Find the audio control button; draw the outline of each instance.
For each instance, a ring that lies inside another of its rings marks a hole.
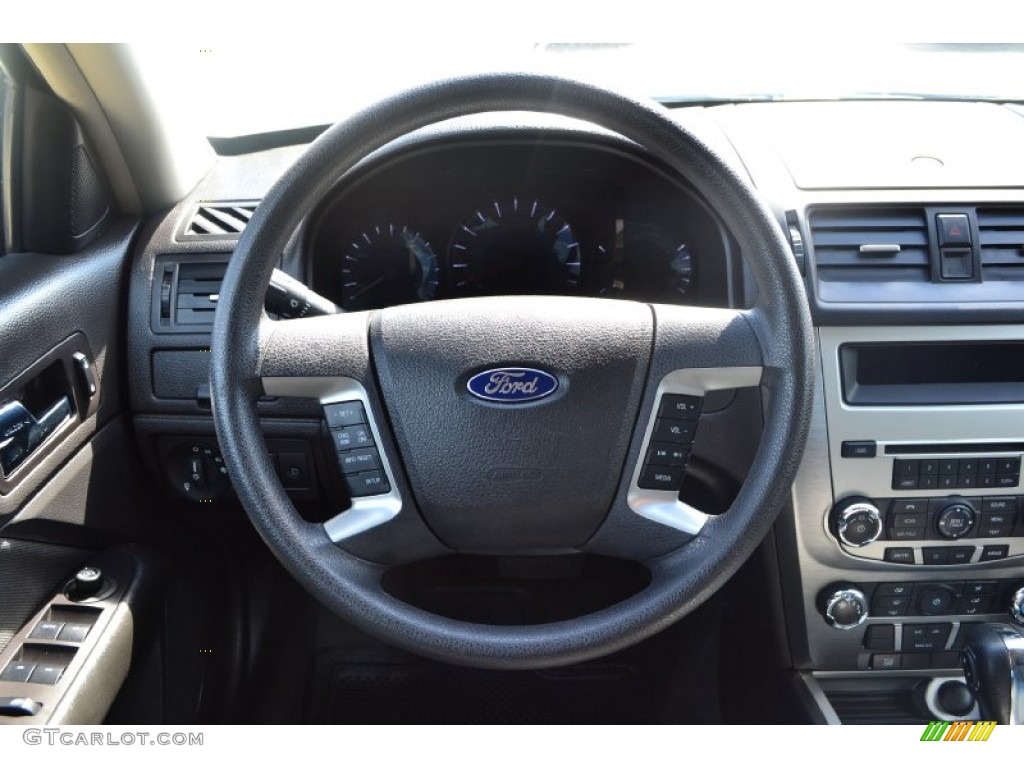
[[[941,536],[948,539],[959,539],[969,534],[974,526],[975,516],[973,509],[965,504],[961,503],[955,503],[948,506],[939,513],[936,520],[936,528]]]
[[[926,513],[928,509],[928,499],[898,499],[893,501],[890,513],[892,515],[915,514]]]
[[[914,549],[909,547],[887,547],[884,552],[884,560],[887,562],[901,564],[915,564]]]
[[[970,563],[973,557],[976,548],[972,546],[966,547],[949,547],[949,558],[948,563],[951,565],[958,565]]]
[[[1009,545],[987,545],[983,547],[979,562],[989,562],[1006,558],[1009,553]]]

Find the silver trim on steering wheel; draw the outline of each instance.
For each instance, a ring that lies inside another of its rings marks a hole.
[[[712,391],[757,386],[761,383],[763,368],[759,366],[744,367],[679,369],[671,372],[662,379],[655,394],[654,403],[644,435],[641,451],[635,466],[627,498],[627,502],[632,511],[647,519],[676,529],[691,535],[697,535],[709,518],[707,514],[681,501],[677,491],[652,490],[639,487],[640,477],[658,415],[658,406],[663,395],[679,394],[703,397],[708,392]]]
[[[328,520],[323,525],[327,534],[332,541],[337,543],[391,520],[399,514],[402,508],[402,499],[397,489],[394,473],[392,469],[364,387],[354,379],[346,377],[262,377],[264,393],[270,396],[317,398],[322,405],[344,402],[358,401],[363,404],[368,424],[373,435],[383,467],[390,483],[390,491],[383,494],[353,498],[351,507]]]

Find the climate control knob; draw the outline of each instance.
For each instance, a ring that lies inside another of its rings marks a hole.
[[[970,533],[974,525],[976,516],[974,510],[967,504],[958,502],[948,506],[939,512],[936,518],[936,528],[941,536],[948,539],[958,539]]]
[[[1011,603],[1009,611],[1011,616],[1017,624],[1024,625],[1024,586],[1015,591],[1011,598]]]
[[[827,623],[834,628],[845,630],[852,629],[863,623],[868,617],[869,610],[868,601],[863,591],[852,585],[843,585],[839,584],[827,589],[823,592],[821,600],[824,617]]]
[[[833,532],[843,544],[853,547],[863,547],[877,540],[884,530],[880,511],[871,500],[863,497],[851,497],[838,503],[832,510],[832,520]]]

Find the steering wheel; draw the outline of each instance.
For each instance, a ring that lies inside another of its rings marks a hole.
[[[790,491],[806,436],[812,404],[814,345],[805,291],[779,226],[746,181],[660,107],[587,84],[541,75],[478,75],[424,86],[388,99],[328,129],[267,193],[240,239],[225,276],[212,336],[211,391],[217,437],[235,490],[261,537],[294,577],[329,609],[368,633],[414,653],[452,663],[502,669],[538,668],[573,663],[608,654],[655,634],[696,608],[735,572],[766,534]],[[270,321],[262,306],[273,266],[303,218],[363,157],[413,130],[463,115],[507,110],[555,113],[592,122],[631,139],[690,182],[720,216],[736,238],[757,285],[756,305],[748,310],[705,309],[590,298],[514,297],[451,300],[299,320]],[[522,554],[588,552],[641,561],[651,573],[647,587],[611,607],[573,619],[527,626],[494,626],[463,622],[426,612],[391,595],[382,584],[388,566],[450,552]],[[761,440],[750,470],[729,510],[713,517],[686,504],[644,472],[650,442],[681,437],[664,432],[665,408],[697,408],[705,392],[760,385],[765,413]],[[299,516],[275,474],[259,424],[255,400],[262,394],[319,398],[332,425],[362,424],[345,434],[365,448],[340,454],[369,468],[351,507],[322,524]],[[487,398],[487,386],[497,387],[497,400]]]

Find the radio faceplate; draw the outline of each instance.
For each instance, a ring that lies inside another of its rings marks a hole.
[[[895,345],[893,328],[820,328],[823,386],[827,424],[833,499],[838,504],[851,497],[872,499],[882,518],[882,532],[878,539],[857,548],[834,539],[843,552],[854,557],[906,566],[921,565],[956,567],[1024,556],[1024,526],[1019,525],[1018,512],[1024,492],[1020,474],[1024,444],[1024,402],[982,403],[985,381],[956,384],[949,404],[936,404],[925,381],[920,403],[902,402],[898,405],[852,404],[847,400],[852,385],[843,379],[843,350],[853,342],[860,349],[876,344]],[[1015,326],[971,327],[900,327],[899,341],[918,348],[932,344],[942,348],[980,346],[1020,340],[1024,330]],[[832,517],[826,516],[824,526],[836,537]],[[951,509],[961,502],[964,510]]]

